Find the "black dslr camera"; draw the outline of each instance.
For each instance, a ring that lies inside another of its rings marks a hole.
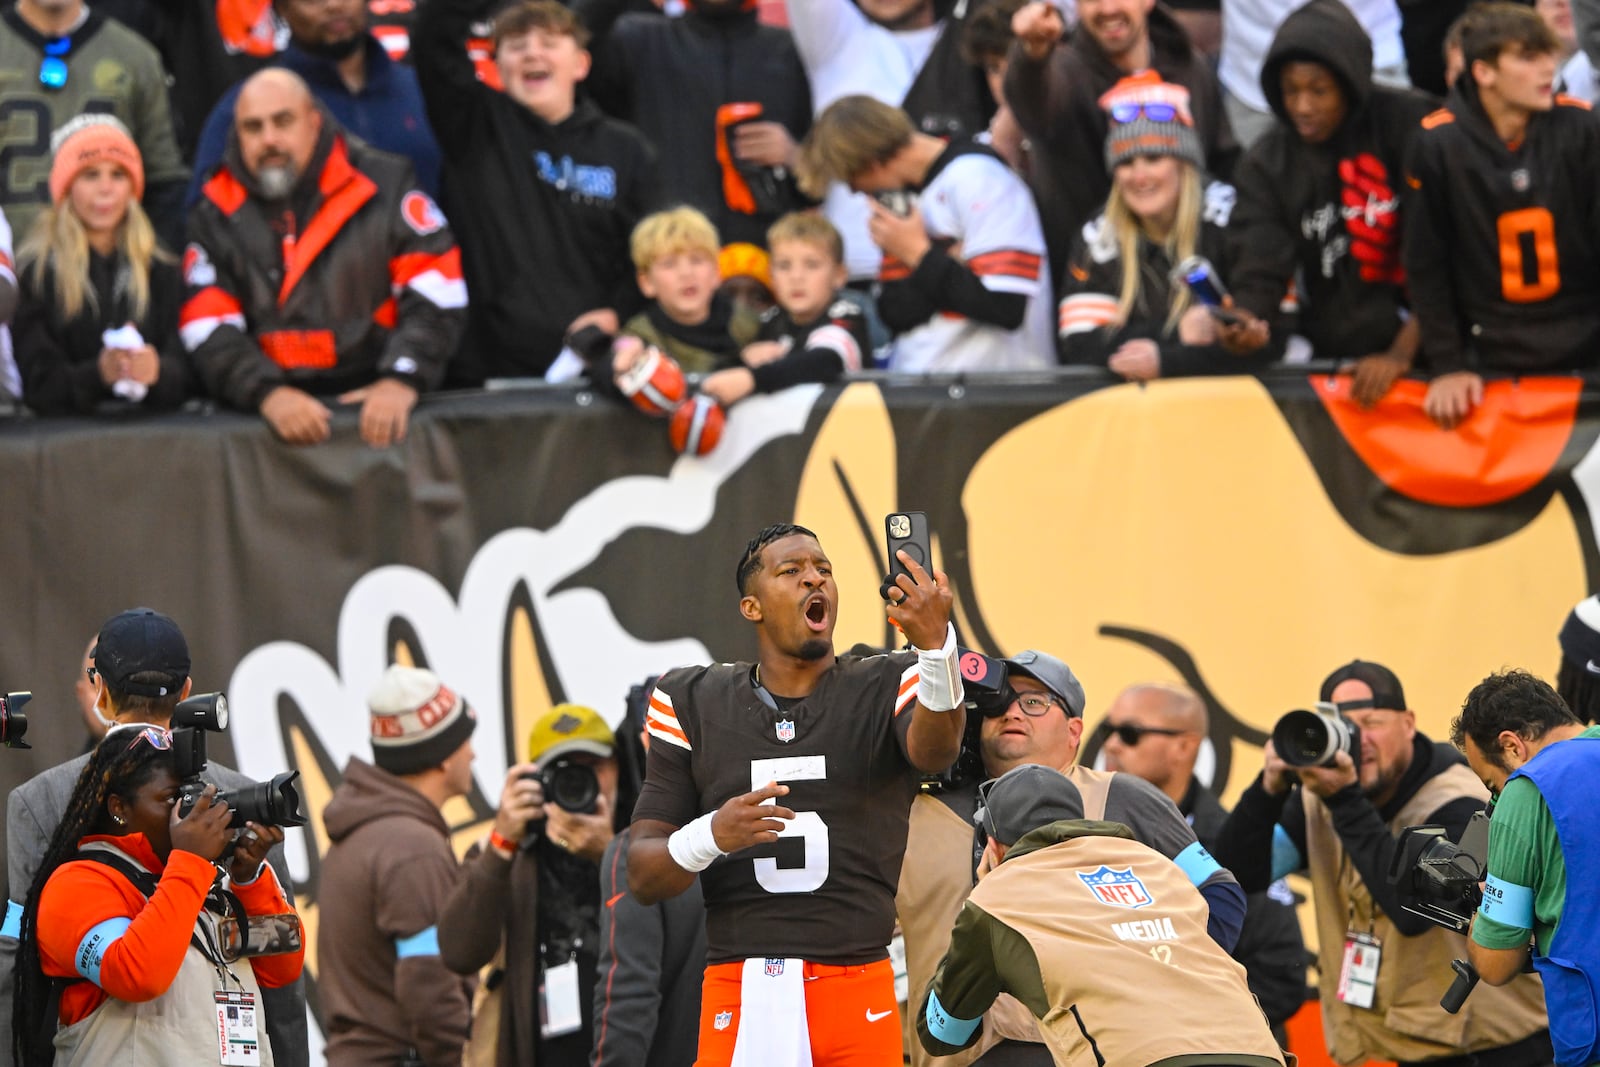
[[[1485,875],[1490,813],[1486,810],[1473,815],[1457,844],[1450,842],[1442,825],[1407,826],[1401,833],[1391,864],[1389,880],[1410,899],[1403,905],[1405,909],[1448,929],[1464,933],[1483,899],[1479,886]]]
[[[1480,884],[1486,874],[1489,826],[1492,805],[1471,817],[1459,843],[1449,841],[1445,827],[1434,825],[1407,826],[1402,832],[1390,866],[1389,879],[1403,894],[1402,908],[1445,928],[1465,934],[1482,899]],[[1439,1004],[1448,1012],[1457,1012],[1479,979],[1471,964],[1455,959],[1451,965],[1456,977]]]
[[[177,802],[180,817],[187,817],[207,786],[201,776],[207,765],[206,734],[226,730],[228,719],[227,701],[222,693],[213,693],[189,698],[176,705],[171,718],[171,733],[179,786]],[[250,820],[261,825],[287,827],[304,826],[308,821],[301,809],[301,798],[294,784],[300,772],[292,771],[276,775],[267,783],[254,783],[230,793],[218,790],[213,801],[227,803],[231,811],[230,827],[241,828]]]
[[[27,728],[27,717],[21,710],[22,706],[31,700],[31,692],[16,692],[0,696],[0,746],[24,750],[32,748],[22,740]]]
[[[1318,702],[1314,711],[1302,709],[1288,711],[1275,725],[1272,732],[1272,743],[1279,757],[1293,767],[1333,766],[1338,752],[1349,753],[1353,763],[1359,768],[1361,744],[1359,728],[1332,703]]]
[[[1007,683],[1007,666],[1004,662],[975,651],[958,647],[957,652],[968,714],[958,757],[945,772],[923,776],[920,788],[925,792],[940,792],[957,788],[968,782],[981,782],[988,777],[984,770],[980,745],[981,725],[984,719],[1001,715],[1017,695]]]
[[[547,800],[574,814],[594,814],[597,810],[600,787],[598,778],[592,766],[562,755],[540,770],[527,772],[523,777],[539,782]]]

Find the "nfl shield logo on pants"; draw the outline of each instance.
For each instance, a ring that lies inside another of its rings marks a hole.
[[[765,965],[765,974],[770,977],[776,977],[782,975],[784,968],[785,960],[781,958],[766,958]]]
[[[1102,865],[1098,870],[1091,872],[1078,872],[1078,877],[1100,903],[1128,909],[1137,909],[1153,903],[1153,899],[1140,879],[1131,870],[1131,866],[1118,870]]]
[[[718,1031],[726,1030],[731,1025],[732,1015],[732,1011],[723,1011],[717,1013],[714,1018],[714,1029]]]
[[[795,736],[795,723],[791,720],[779,720],[776,724],[776,734],[778,741],[786,743],[792,741]]]

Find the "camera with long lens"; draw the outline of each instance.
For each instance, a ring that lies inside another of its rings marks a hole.
[[[1389,882],[1401,891],[1403,909],[1450,930],[1465,934],[1482,900],[1480,885],[1486,874],[1491,807],[1473,815],[1458,842],[1449,841],[1446,828],[1434,823],[1403,828],[1389,871]],[[1445,1011],[1456,1013],[1479,979],[1471,964],[1457,959],[1451,963],[1456,977],[1440,1002]]]
[[[177,802],[180,817],[187,817],[208,785],[201,777],[208,763],[206,735],[225,730],[228,722],[227,700],[220,692],[188,698],[176,705],[171,718],[171,733],[179,786]],[[294,827],[305,825],[308,821],[301,807],[302,799],[295,783],[300,774],[297,770],[277,774],[267,783],[256,782],[232,791],[217,791],[213,803],[227,803],[231,813],[229,827],[240,828],[252,821],[265,826]]]
[[[31,746],[22,740],[27,728],[27,718],[21,709],[32,697],[31,692],[13,692],[0,697],[0,747],[29,750]]]
[[[598,810],[599,780],[592,766],[567,756],[560,756],[547,766],[527,773],[524,777],[540,783],[546,800],[573,814],[593,814]]]
[[[1272,732],[1272,742],[1277,755],[1292,767],[1333,766],[1339,751],[1346,752],[1359,768],[1361,744],[1359,728],[1353,721],[1339,712],[1337,704],[1318,702],[1313,710],[1297,709],[1288,712],[1277,721]]]
[[[980,744],[981,724],[985,718],[1002,715],[1017,695],[1007,682],[1007,666],[1005,662],[972,650],[957,647],[958,665],[962,678],[967,716],[959,753],[951,767],[941,773],[924,775],[920,783],[923,792],[940,792],[957,788],[968,782],[981,782],[988,777],[984,770]]]

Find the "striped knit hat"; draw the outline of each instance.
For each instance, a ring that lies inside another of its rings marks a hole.
[[[410,775],[439,765],[469,739],[476,725],[476,714],[463,698],[443,684],[432,671],[391,664],[368,696],[374,764],[395,775]]]
[[[1204,155],[1191,113],[1189,91],[1183,86],[1165,82],[1153,70],[1121,79],[1098,101],[1109,119],[1105,153],[1107,171],[1114,170],[1119,164],[1140,156],[1172,156],[1188,162],[1198,169],[1204,170]]]

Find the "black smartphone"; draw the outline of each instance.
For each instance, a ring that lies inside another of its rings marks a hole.
[[[886,543],[889,572],[879,592],[887,601],[890,588],[895,585],[897,577],[908,572],[896,554],[902,550],[931,574],[932,566],[931,542],[926,514],[919,511],[889,513],[885,518]]]
[[[872,197],[891,212],[902,217],[908,217],[916,203],[916,194],[908,190],[885,190],[872,193]]]

